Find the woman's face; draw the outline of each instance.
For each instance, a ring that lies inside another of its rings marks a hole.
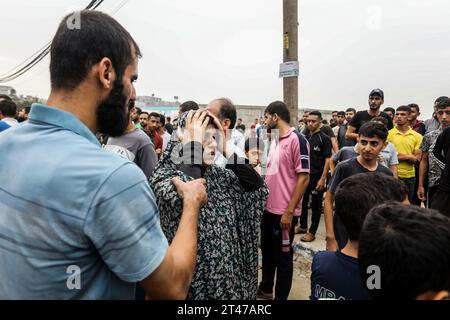
[[[207,166],[211,166],[214,162],[217,149],[217,144],[216,140],[218,135],[217,130],[214,126],[210,125],[209,125],[206,130],[205,136],[202,145],[204,150],[203,153],[203,164]]]

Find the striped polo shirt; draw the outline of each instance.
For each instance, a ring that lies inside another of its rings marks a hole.
[[[168,244],[161,230],[155,198],[143,173],[134,163],[103,150],[93,133],[74,115],[52,107],[34,103],[27,123],[0,133],[0,250],[0,299],[134,299],[135,283],[148,277],[160,264],[166,255]]]

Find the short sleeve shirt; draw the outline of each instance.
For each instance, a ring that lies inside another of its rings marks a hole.
[[[371,172],[366,168],[361,165],[357,160],[357,158],[353,158],[340,163],[336,166],[329,188],[330,192],[335,193],[340,183],[345,179],[353,175],[360,173],[364,173]],[[380,172],[390,176],[394,176],[391,170],[380,164],[374,172]]]
[[[359,133],[359,130],[363,124],[372,120],[376,116],[371,116],[366,109],[365,111],[361,111],[357,112],[350,122],[350,126],[354,127],[356,129],[356,133]],[[388,123],[387,127],[389,130],[393,128],[393,122],[391,118],[386,113],[382,112],[381,112],[379,116],[381,116],[387,119]]]
[[[369,291],[361,280],[358,261],[357,258],[348,256],[339,251],[321,251],[314,256],[312,264],[311,283],[311,300],[327,299],[346,300],[370,300]]]
[[[413,155],[415,151],[419,150],[423,137],[418,133],[410,128],[405,134],[401,132],[396,128],[394,128],[389,131],[388,138],[388,142],[392,143],[399,154]],[[399,178],[411,178],[415,177],[415,171],[414,164],[406,162],[401,161],[398,167],[398,174]]]
[[[277,140],[272,137],[266,170],[265,181],[269,189],[269,196],[266,203],[265,210],[274,214],[282,215],[288,206],[297,182],[298,174],[303,173],[310,173],[310,160],[309,155],[310,151],[310,147],[308,142],[304,135],[291,128],[286,134]],[[300,216],[301,212],[301,200],[294,211],[294,216]]]
[[[134,299],[135,283],[146,278],[160,265],[167,251],[168,243],[161,230],[155,198],[143,173],[134,163],[103,150],[94,134],[73,115],[58,109],[34,103],[27,122],[14,130],[8,130],[0,134],[0,212],[0,235],[2,242],[0,249],[0,275],[2,279],[0,290],[0,299]],[[22,174],[17,174],[17,161],[20,157]]]
[[[398,159],[397,152],[394,145],[392,143],[388,142],[387,146],[379,154],[383,157],[383,161],[380,163],[389,168],[392,166],[400,164],[399,163]]]
[[[320,132],[324,133],[326,135],[331,138],[334,138],[335,136],[335,135],[332,128],[331,127],[327,125],[323,125],[320,130]],[[303,129],[303,134],[306,136],[310,135],[310,131],[309,131],[308,127],[305,127],[304,131]]]
[[[141,130],[136,128],[135,130],[126,133],[119,137],[109,137],[107,144],[103,147],[107,150],[133,162],[142,170],[148,179],[150,178],[158,160],[154,147],[148,135]]]
[[[326,158],[330,158],[332,154],[331,141],[329,137],[321,132],[316,133],[311,136],[306,136],[310,146],[310,162],[311,166],[310,171],[311,175],[318,176],[322,175],[325,165]]]
[[[360,154],[355,151],[355,147],[351,146],[347,146],[349,147],[344,147],[332,156],[332,159],[335,165],[340,162],[350,159],[355,158]]]

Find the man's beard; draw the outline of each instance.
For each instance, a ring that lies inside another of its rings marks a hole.
[[[269,123],[265,126],[264,127],[263,129],[266,129],[267,133],[271,133],[273,129],[274,130],[278,129],[277,128],[277,125],[271,122]]]
[[[119,79],[114,82],[112,90],[108,96],[97,108],[97,127],[99,132],[112,137],[117,137],[123,135],[128,126],[129,118],[129,111],[126,107],[127,98],[123,92],[124,87],[122,83],[122,79]]]

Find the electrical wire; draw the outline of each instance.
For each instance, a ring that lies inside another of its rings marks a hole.
[[[8,82],[13,80],[19,77],[27,72],[31,69],[46,57],[50,52],[51,42],[47,43],[47,44],[32,55],[23,62],[0,77],[0,83],[4,82]],[[85,8],[85,10],[94,10],[104,2],[104,0],[92,0]],[[17,71],[13,72],[11,71],[18,69]]]

